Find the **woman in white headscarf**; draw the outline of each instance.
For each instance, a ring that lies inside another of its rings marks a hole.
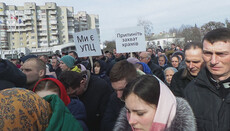
[[[126,131],[130,130],[137,131],[141,130],[144,131],[166,131],[164,130],[171,131],[195,131],[196,129],[195,119],[192,110],[187,101],[181,98],[176,98],[165,84],[156,77],[147,75],[143,75],[134,80],[128,84],[124,90],[123,95],[123,99],[125,102],[125,108],[122,109],[119,117],[117,120],[114,130],[117,131]]]

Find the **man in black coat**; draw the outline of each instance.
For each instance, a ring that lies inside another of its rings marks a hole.
[[[79,97],[80,100],[84,103],[87,115],[86,125],[87,125],[89,130],[92,131],[100,131],[101,120],[105,112],[106,107],[110,96],[112,92],[111,88],[107,83],[106,81],[95,76],[90,75],[90,72],[87,70],[81,73],[80,73],[72,71],[68,71],[62,72],[59,78],[59,80],[63,83],[66,88],[67,94],[71,97]]]
[[[154,75],[161,79],[163,82],[164,80],[164,74],[160,66],[159,66],[155,64],[151,61],[151,56],[149,52],[141,52],[139,56],[139,60],[142,62],[146,63],[149,67]]]
[[[104,116],[102,120],[101,127],[101,131],[112,131],[114,127],[116,121],[119,115],[121,108],[124,107],[125,104],[121,99],[123,92],[124,89],[127,83],[136,78],[137,74],[136,70],[133,64],[130,63],[126,60],[121,60],[115,64],[111,70],[110,74],[110,78],[112,85],[112,86],[115,91],[110,97],[109,102],[106,109]]]
[[[185,60],[186,68],[180,70],[173,75],[172,80],[170,86],[171,91],[173,92],[175,96],[182,97],[184,97],[184,92],[183,94],[184,89],[188,84],[188,83],[196,77],[200,71],[204,64],[202,56],[202,44],[199,42],[189,42],[191,43],[187,43],[184,48],[185,54]]]
[[[203,45],[203,58],[205,62],[205,68],[203,68],[195,79],[188,84],[184,91],[185,97],[188,101],[192,108],[197,122],[197,127],[199,131],[230,131],[230,29],[226,28],[220,28],[211,31],[207,33],[204,37],[202,41]]]
[[[0,60],[0,90],[1,90],[14,87],[24,87],[26,83],[26,75],[22,72],[11,62],[7,60],[1,59]]]

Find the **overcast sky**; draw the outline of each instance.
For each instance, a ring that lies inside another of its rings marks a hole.
[[[182,24],[187,25],[193,25],[197,24],[198,27],[210,21],[224,22],[226,19],[230,20],[230,0],[50,0],[52,1],[44,0],[34,0],[36,1],[28,0],[0,0],[8,5],[13,5],[22,6],[26,2],[36,2],[37,5],[43,5],[47,2],[56,2],[58,6],[73,6],[76,14],[79,11],[85,11],[89,14],[98,14],[99,18],[101,35],[101,41],[103,42],[106,40],[111,40],[115,39],[115,30],[117,29],[136,26],[138,19],[147,20],[153,22],[153,32],[156,33],[167,31],[172,27],[179,28]]]

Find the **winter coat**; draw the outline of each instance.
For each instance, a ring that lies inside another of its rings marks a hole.
[[[122,101],[117,97],[117,93],[115,92],[113,92],[110,97],[110,99],[103,117],[101,125],[101,131],[112,131],[113,128],[119,115],[121,109],[124,107],[125,103]]]
[[[163,81],[164,81],[164,74],[160,66],[156,64],[155,64],[151,61],[149,61],[148,65],[151,70],[153,74]]]
[[[189,82],[195,78],[196,77],[191,76],[191,75],[187,69],[185,68],[186,69],[182,69],[175,73],[172,78],[170,85],[170,88],[174,95],[179,97],[183,97],[184,99],[184,91],[185,87],[189,84]]]
[[[7,89],[5,88],[20,87],[24,87],[26,83],[26,75],[22,72],[11,62],[7,60],[0,59],[0,90]]]
[[[104,80],[94,76],[90,75],[88,71],[87,76],[87,77],[89,81],[87,81],[87,88],[85,92],[81,95],[80,94],[79,99],[84,103],[86,110],[87,115],[87,119],[86,123],[90,131],[96,131],[100,130],[100,128],[101,120],[104,114],[109,98],[112,92],[111,88]]]
[[[44,99],[49,102],[52,110],[52,115],[50,119],[48,127],[47,126],[46,131],[83,131],[83,130],[80,124],[73,116],[63,102],[57,95],[47,95],[49,96],[45,96]]]
[[[229,77],[226,81],[215,82],[215,81],[211,76],[210,72],[205,68],[203,68],[195,79],[188,84],[184,91],[185,97],[189,103],[193,110],[194,114],[196,118],[198,130],[201,131],[229,131],[230,129],[230,93],[229,95],[230,90],[229,85],[230,79]],[[223,86],[229,86],[226,88]]]
[[[77,98],[71,98],[70,100],[72,101],[67,105],[69,106],[67,106],[72,115],[76,118],[81,125],[84,131],[88,131],[88,127],[86,125],[86,121],[87,117],[85,107],[83,103]]]
[[[196,127],[195,118],[191,108],[187,102],[187,101],[182,98],[178,97],[176,99],[177,103],[176,114],[171,124],[171,126],[165,131],[196,131]],[[116,122],[115,126],[113,130],[116,131],[132,131],[131,127],[128,122],[126,115],[126,111],[127,112],[125,108],[122,108],[122,109],[118,118]]]

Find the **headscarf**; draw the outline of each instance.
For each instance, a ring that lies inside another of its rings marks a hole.
[[[143,62],[138,62],[136,63],[141,64],[143,68],[143,72],[150,75],[154,75],[153,74],[151,70],[147,64]]]
[[[7,89],[0,91],[0,117],[0,130],[45,130],[48,126],[50,118],[52,114],[51,108],[49,103],[45,100],[33,92],[25,89],[19,88],[9,88],[11,89]]]
[[[175,116],[176,112],[176,99],[175,97],[170,90],[160,79],[155,76],[158,80],[160,85],[160,94],[158,103],[155,115],[153,121],[150,131],[163,131],[171,126],[171,124]],[[127,112],[127,117],[129,121],[130,117],[129,116]]]
[[[66,106],[70,103],[70,99],[66,92],[66,90],[63,84],[58,80],[54,78],[44,78],[40,80],[39,80],[35,85],[33,89],[34,93],[35,92],[35,88],[36,90],[38,84],[42,81],[48,80],[52,81],[56,83],[60,90],[60,99],[64,102]]]
[[[160,86],[160,94],[157,108],[156,112],[152,125],[151,131],[161,131],[165,129],[170,127],[173,120],[175,116],[176,112],[176,99],[172,92],[170,90],[161,80],[156,77],[158,79]]]

